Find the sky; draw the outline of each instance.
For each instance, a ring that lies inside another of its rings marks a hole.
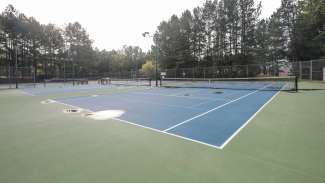
[[[78,21],[87,31],[94,43],[94,47],[109,50],[122,48],[123,45],[139,46],[146,52],[153,43],[151,38],[146,38],[142,37],[142,32],[147,32],[154,33],[160,22],[164,20],[168,20],[172,14],[181,15],[182,12],[187,9],[191,10],[197,6],[201,6],[206,0],[90,0],[4,0],[0,0],[0,11],[2,12],[8,4],[12,4],[17,9],[28,16],[33,16],[43,24],[53,23],[62,28],[68,23]],[[281,0],[261,0],[263,8],[261,17],[269,17],[280,5]]]

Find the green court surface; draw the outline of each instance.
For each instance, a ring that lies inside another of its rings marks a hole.
[[[67,183],[112,182],[116,183],[125,182],[154,183],[158,182],[195,183],[201,182],[208,183],[263,183],[325,183],[325,84],[316,82],[302,82],[300,87],[306,90],[302,90],[297,93],[291,92],[282,92],[270,103],[222,150],[213,148],[189,141],[158,133],[145,129],[111,120],[101,121],[95,121],[84,117],[80,114],[65,114],[61,111],[66,107],[59,104],[43,105],[39,102],[52,97],[61,97],[65,95],[56,96],[36,97],[28,96],[18,90],[0,90],[0,183]],[[111,90],[109,91],[96,91],[76,93],[72,96],[113,92],[121,92],[125,90]],[[309,88],[317,88],[317,90],[307,90]]]

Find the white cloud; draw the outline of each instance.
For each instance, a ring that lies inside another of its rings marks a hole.
[[[0,5],[2,11],[8,4],[12,4],[20,11],[30,16],[33,16],[42,23],[53,23],[63,27],[66,23],[78,21],[86,28],[91,38],[95,41],[95,45],[101,49],[116,49],[120,48],[124,45],[138,45],[145,50],[149,49],[152,42],[149,38],[143,38],[140,34],[146,31],[154,32],[161,21],[166,20],[173,14],[179,15],[186,9],[192,9],[197,6],[201,6],[205,0],[112,0],[93,0],[89,1],[83,0],[32,0],[1,0]],[[280,0],[262,0],[263,6],[262,17],[268,17],[276,8],[280,6]]]

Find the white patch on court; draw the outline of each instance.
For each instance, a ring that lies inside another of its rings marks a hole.
[[[50,104],[55,103],[55,101],[50,99],[46,99],[48,100],[41,101],[41,104]]]
[[[106,120],[120,117],[121,116],[126,112],[122,110],[105,110],[107,111],[102,111],[96,112],[85,114],[85,118],[86,117],[96,120]]]

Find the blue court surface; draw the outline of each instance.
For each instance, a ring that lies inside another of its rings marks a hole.
[[[141,90],[117,93],[106,95],[60,98],[55,100],[64,104],[81,108],[96,112],[110,110],[123,110],[125,113],[120,117],[117,120],[142,127],[173,136],[207,145],[216,148],[222,149],[257,113],[262,108],[279,92],[277,91],[241,90],[192,89],[184,88],[149,88]]]

